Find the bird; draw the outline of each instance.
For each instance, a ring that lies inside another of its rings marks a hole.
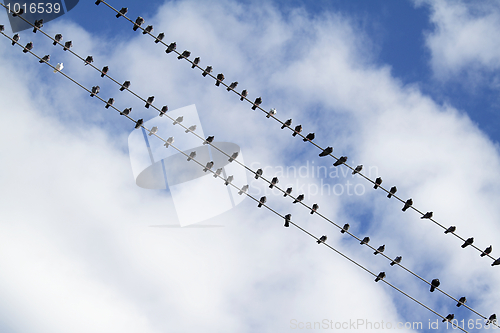
[[[466,301],[466,297],[464,296],[462,296],[459,300],[457,304],[455,305],[458,307],[459,307],[465,303]]]
[[[321,157],[327,156],[328,155],[332,153],[333,151],[333,147],[328,147],[324,149],[319,155]]]
[[[500,258],[499,258],[495,260],[491,265],[492,266],[500,265]]]
[[[256,98],[253,104],[252,109],[252,110],[256,110],[256,108],[262,103],[262,99],[263,98],[260,97]]]
[[[377,276],[375,280],[375,282],[377,282],[385,278],[386,276],[385,272],[380,272]]]
[[[350,226],[349,224],[345,224],[342,229],[342,230],[339,231],[342,233],[344,233],[349,230]]]
[[[54,74],[55,73],[62,70],[64,67],[63,63],[58,63],[55,68],[54,70]]]
[[[374,255],[378,255],[376,254],[380,253],[384,252],[385,248],[385,245],[381,245],[381,247],[380,245],[374,253]]]
[[[50,59],[50,55],[45,55],[39,62],[39,63],[48,62]]]
[[[164,106],[163,106],[161,110],[160,109],[160,113],[159,116],[162,117],[168,110],[168,106],[166,105]]]
[[[440,283],[439,279],[433,279],[431,282],[430,292],[434,292],[435,288],[439,287]]]
[[[261,177],[263,173],[263,170],[259,168],[255,173],[255,179],[258,179],[260,175]]]
[[[155,40],[155,43],[158,43],[163,40],[163,39],[165,35],[162,31],[161,33],[159,33]]]
[[[185,133],[192,132],[196,130],[196,125],[193,125],[189,127],[185,132]]]
[[[270,118],[272,116],[276,115],[277,112],[275,108],[271,108],[273,109],[269,109],[271,110],[267,113],[266,118]]]
[[[191,54],[191,52],[187,50],[186,50],[180,55],[179,55],[177,59],[179,59],[179,60],[184,58],[188,58]]]
[[[271,183],[269,187],[269,188],[273,188],[275,184],[276,185],[278,183],[279,183],[278,177],[274,177],[271,181]]]
[[[347,156],[342,156],[332,165],[334,166],[338,166],[346,162],[348,158]]]
[[[232,181],[234,177],[231,175],[226,179],[225,184],[226,186],[230,184]]]
[[[247,192],[249,187],[249,185],[244,185],[238,193],[240,195]]]
[[[136,31],[137,31],[137,30],[144,22],[144,20],[140,15],[136,20],[134,24],[133,30]]]
[[[454,314],[448,314],[445,319],[442,320],[442,322],[446,322],[445,321],[451,322],[454,318]]]
[[[428,212],[424,214],[421,218],[422,219],[431,219],[433,215],[433,212]]]
[[[489,318],[485,325],[487,325],[491,323],[494,323],[496,320],[497,319],[496,314],[492,314]]]
[[[304,194],[300,194],[293,202],[293,203],[297,203],[302,201],[304,198],[305,197]]]
[[[241,101],[245,100],[243,99],[246,98],[248,96],[248,92],[247,90],[243,90],[241,94],[240,102]]]
[[[292,190],[292,187],[288,187],[290,188],[287,188],[283,196],[285,197],[290,194],[291,194]]]
[[[402,258],[402,256],[398,256],[389,264],[392,266],[396,265],[394,264],[399,264],[401,262]]]
[[[104,66],[101,71],[101,77],[104,77],[107,73],[109,71],[109,67],[108,66]]]
[[[368,237],[364,237],[362,241],[360,243],[361,245],[368,244],[370,240],[370,238]]]
[[[214,136],[210,136],[208,137],[207,137],[205,141],[203,142],[204,146],[206,144],[212,143],[214,139]]]
[[[294,137],[299,133],[302,131],[302,127],[301,125],[297,125],[295,128],[293,134],[292,132],[292,136],[294,136]]]
[[[15,34],[14,36],[13,34],[12,41],[12,42],[13,47],[16,43],[17,42],[21,39],[20,38],[19,34]]]
[[[283,128],[287,127],[291,126],[292,122],[292,119],[289,119],[285,121],[281,127],[281,129],[285,129]]]
[[[154,96],[150,96],[150,98],[149,96],[146,102],[145,107],[145,108],[149,108],[149,106],[153,103],[154,99]]]
[[[221,174],[222,170],[222,168],[219,168],[219,170],[218,168],[214,174],[214,178],[216,178]]]
[[[259,201],[258,208],[259,208],[264,204],[265,204],[267,200],[266,196],[262,196],[264,197],[261,197]]]
[[[98,86],[93,86],[91,91],[92,91],[90,95],[90,97],[93,97],[100,92],[100,87]]]
[[[123,6],[117,14],[116,13],[116,18],[120,18],[118,17],[123,16],[127,14],[128,10],[128,8],[124,7]]]
[[[446,230],[445,231],[444,233],[446,234],[449,233],[454,233],[456,229],[456,226],[451,226]]]
[[[313,204],[310,214],[314,214],[314,212],[315,212],[319,209],[319,205],[315,203],[316,204]]]
[[[287,214],[286,216],[285,214],[285,222],[284,226],[287,227],[289,227],[289,223],[291,219],[292,215],[291,214]]]
[[[407,209],[413,205],[413,201],[410,197],[410,199],[408,199],[405,203],[403,208],[402,209],[403,212],[407,210]]]
[[[179,116],[173,123],[173,125],[177,125],[175,124],[180,123],[183,121],[183,116]]]
[[[102,1],[103,0],[98,0],[94,3],[97,5],[99,5]]]
[[[208,162],[203,170],[205,172],[206,172],[212,168],[214,164],[214,163],[215,162],[211,161],[209,162]]]
[[[64,46],[63,50],[66,51],[72,47],[73,45],[72,46],[72,41],[67,41],[64,45]]]
[[[153,26],[151,25],[149,25],[144,29],[143,34],[147,34],[152,32],[153,30]]]
[[[5,29],[4,25],[0,25],[0,32],[3,32]]]
[[[238,82],[236,81],[234,82],[232,82],[227,89],[227,91],[234,90],[238,84]]]
[[[327,240],[327,236],[325,235],[324,235],[320,237],[317,241],[318,244],[323,243]]]
[[[28,42],[24,48],[23,51],[23,53],[28,53],[28,51],[29,51],[33,48],[33,44],[32,42]]]
[[[22,7],[18,10],[20,11],[14,12],[16,11],[12,11],[12,16],[15,17],[23,14],[24,13],[24,9]]]
[[[483,257],[490,254],[492,251],[492,245],[491,245],[485,249],[481,254],[480,256]]]
[[[190,153],[188,159],[187,157],[187,161],[189,161],[194,158],[196,157],[196,151],[194,151]]]
[[[105,107],[107,109],[111,106],[112,106],[114,102],[114,98],[109,98]]]
[[[217,86],[221,85],[220,84],[224,79],[225,78],[223,74],[221,73],[219,73],[216,78],[216,82],[215,85]]]
[[[169,44],[166,50],[167,55],[169,53],[170,53],[176,49],[176,42],[173,42]]]
[[[164,144],[166,148],[168,148],[170,144],[171,145],[174,141],[174,137],[169,137],[166,141],[166,143]]]
[[[125,81],[122,85],[120,89],[120,91],[124,91],[124,90],[129,88],[131,84],[131,82],[129,81]]]
[[[394,195],[397,191],[397,190],[396,186],[395,186],[391,187],[391,188],[388,195],[387,194],[387,198],[391,198],[393,194]]]
[[[94,61],[93,56],[89,55],[85,60],[85,65],[87,65],[93,62]]]
[[[360,172],[361,172],[361,171],[363,167],[363,165],[359,165],[353,170],[352,175],[354,175]]]
[[[133,108],[127,108],[125,109],[121,112],[119,113],[122,115],[128,116],[130,113],[132,109]]]
[[[36,33],[37,29],[41,29],[43,26],[43,19],[39,19],[41,20],[35,20],[34,25],[33,33]]]
[[[473,244],[474,240],[474,238],[472,237],[470,238],[468,238],[461,247],[464,248],[472,244]]]
[[[135,129],[138,129],[139,128],[143,125],[144,121],[143,119],[138,119],[135,126]]]
[[[383,178],[380,177],[376,178],[375,182],[374,189],[377,189],[382,183],[382,179]]]
[[[311,141],[315,138],[315,134],[313,133],[309,133],[303,140],[304,142]]]
[[[53,46],[54,44],[54,46],[61,41],[63,37],[62,34],[56,34],[54,38]]]
[[[200,62],[200,57],[196,57],[194,60],[191,68],[195,68]]]
[[[239,153],[240,152],[234,152],[230,157],[228,160],[230,163],[235,159],[238,157]]]
[[[210,74],[212,71],[212,66],[207,66],[203,73],[202,72],[202,76],[206,77],[206,75]]]
[[[151,136],[157,133],[158,131],[158,127],[154,126],[150,131],[151,132],[147,135],[150,136]]]

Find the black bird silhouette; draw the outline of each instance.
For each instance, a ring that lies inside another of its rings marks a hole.
[[[0,32],[3,32],[5,28],[4,25],[0,25]]]
[[[384,252],[385,248],[385,245],[381,245],[381,247],[380,245],[374,253],[374,255],[378,255],[376,254],[380,253]]]
[[[385,278],[386,276],[385,272],[380,272],[377,277],[376,276],[375,282],[377,282]]]
[[[492,251],[492,245],[491,245],[485,249],[481,254],[480,256],[483,257],[490,254]]]
[[[171,42],[173,43],[169,44],[166,50],[167,55],[169,53],[170,53],[176,49],[176,42]]]
[[[317,242],[318,244],[323,243],[327,240],[327,236],[325,235],[324,235],[320,237],[318,241],[317,239]]]
[[[168,110],[168,106],[166,105],[164,106],[163,106],[161,110],[160,109],[160,113],[159,116],[162,117]]]
[[[316,204],[313,204],[310,214],[314,214],[314,212],[315,212],[319,209],[319,205],[315,203]]]
[[[128,10],[128,8],[124,7],[122,7],[119,12],[119,13],[116,14],[116,18],[120,18],[118,17],[123,16],[127,14]]]
[[[104,66],[101,71],[101,77],[103,77],[108,73],[109,69],[109,67],[108,66]]]
[[[293,134],[292,132],[292,136],[294,136],[294,137],[302,131],[302,127],[301,125],[297,125],[295,128]]]
[[[340,232],[343,233],[344,233],[349,230],[350,226],[349,224],[345,224]]]
[[[499,258],[495,260],[491,265],[492,266],[500,265],[500,258]]]
[[[361,171],[363,167],[363,165],[358,165],[353,171],[352,173],[353,175],[358,173],[361,172]]]
[[[191,68],[195,68],[200,62],[200,57],[196,57],[194,60]]]
[[[50,55],[45,55],[39,62],[39,63],[48,62],[50,59]]]
[[[288,127],[292,124],[292,119],[289,119],[285,121],[281,127],[281,129],[285,129],[283,128]]]
[[[21,39],[20,38],[19,34],[15,34],[12,38],[12,45],[14,46],[16,43],[17,42]]]
[[[33,44],[32,42],[28,42],[24,48],[23,51],[23,53],[28,53],[28,51],[29,51],[33,48]]]
[[[259,168],[256,172],[255,175],[255,179],[258,179],[260,175],[261,177],[263,173],[263,170]]]
[[[153,103],[154,99],[154,96],[150,96],[150,98],[149,96],[146,102],[145,107],[145,108],[149,108],[149,106]]]
[[[114,98],[109,98],[105,107],[107,109],[111,106],[112,106],[114,102]]]
[[[43,26],[43,19],[39,19],[41,20],[35,20],[34,25],[33,33],[36,33],[37,30],[42,28]]]
[[[227,89],[227,91],[229,91],[235,89],[237,87],[238,83],[237,81],[233,82],[232,82]]]
[[[291,194],[292,190],[292,187],[288,187],[283,196],[285,197],[290,194]]]
[[[131,84],[131,82],[129,81],[125,81],[122,85],[120,89],[120,91],[124,91],[124,90],[129,88]]]
[[[276,185],[278,183],[279,183],[278,177],[274,177],[271,181],[271,183],[269,187],[269,188],[273,188],[275,184]]]
[[[212,143],[214,139],[214,136],[208,136],[204,142],[203,141],[204,146],[206,144]]]
[[[305,197],[304,194],[300,194],[293,202],[293,203],[297,203],[302,201],[304,198]]]
[[[67,41],[64,45],[63,50],[66,51],[72,47],[73,45],[72,46],[72,41]]]
[[[97,5],[99,5],[102,1],[103,0],[98,0],[94,3]]]
[[[434,292],[435,288],[439,287],[440,283],[439,279],[433,279],[431,282],[430,292]]]
[[[241,101],[245,100],[243,99],[246,98],[248,96],[248,92],[247,90],[243,90],[241,94],[240,102]]]
[[[261,197],[259,201],[258,208],[259,208],[264,204],[265,204],[267,200],[266,196],[262,196],[264,197]]]
[[[496,314],[492,314],[489,318],[485,325],[490,325],[488,324],[492,323],[496,322],[497,319]]]
[[[324,149],[319,155],[321,157],[327,156],[328,155],[332,153],[333,151],[333,147],[328,147]]]
[[[256,108],[262,103],[262,99],[263,98],[259,97],[254,101],[252,108],[252,110],[256,110]]]
[[[144,20],[140,15],[136,20],[134,24],[133,30],[136,31],[137,31],[137,30],[144,22]]]
[[[422,219],[428,219],[432,218],[433,214],[433,212],[428,212],[424,214],[421,218]]]
[[[151,25],[149,25],[144,29],[143,34],[147,34],[152,32],[153,30],[153,26]]]
[[[461,247],[464,248],[472,244],[473,244],[474,240],[474,238],[472,237],[470,238],[468,238]]]
[[[402,258],[402,256],[398,256],[389,264],[392,266],[396,265],[394,264],[399,264],[401,262]]]
[[[456,305],[458,307],[459,307],[465,303],[466,301],[466,297],[464,296],[462,297],[461,297]]]
[[[391,188],[388,195],[387,194],[387,198],[391,198],[393,194],[394,195],[397,191],[397,190],[396,186],[395,186],[391,187]]]
[[[455,232],[456,228],[456,226],[451,226],[443,233],[448,234],[446,233],[451,233]]]
[[[23,14],[24,13],[24,9],[22,7],[18,10],[20,11],[14,12],[16,11],[12,11],[12,16],[15,17]]]
[[[93,86],[92,89],[92,93],[91,91],[90,97],[94,97],[95,95],[99,93],[100,89],[100,87],[98,86]]]
[[[184,50],[186,51],[182,51],[184,52],[176,58],[179,59],[179,60],[184,58],[188,58],[191,54],[191,52],[187,50]]]
[[[287,227],[289,227],[289,223],[291,219],[292,215],[291,214],[287,214],[286,216],[285,214],[285,222],[284,226]]]
[[[139,121],[138,119],[135,126],[135,130],[136,129],[140,128],[143,124],[144,123],[143,119],[139,119]]]
[[[375,181],[374,189],[377,189],[382,183],[382,178],[380,177],[378,177]]]
[[[348,158],[347,156],[342,156],[332,165],[334,166],[338,166],[346,162]]]
[[[413,205],[413,201],[410,197],[410,199],[408,199],[405,203],[403,208],[402,209],[403,212],[407,210],[407,209]]]
[[[211,73],[213,69],[212,70],[212,66],[207,66],[203,73],[202,72],[202,76],[207,77],[205,76]]]
[[[56,34],[54,38],[53,46],[54,44],[54,46],[57,45],[58,42],[62,42],[61,41],[63,37],[62,34]]]
[[[315,136],[315,134],[314,133],[310,133],[302,140],[305,142],[314,140]]]
[[[451,322],[454,318],[454,314],[448,314],[445,319],[442,320],[442,322],[446,322],[445,321]]]
[[[93,56],[89,55],[85,60],[85,65],[87,65],[93,62],[94,61]]]
[[[368,237],[364,237],[362,241],[360,243],[361,245],[368,244],[370,240],[370,238]]]
[[[220,84],[224,79],[224,75],[221,73],[220,72],[217,76],[215,85],[217,86],[221,85]]]
[[[129,115],[132,109],[133,108],[127,108],[125,109],[121,112],[119,113],[122,115]]]
[[[165,35],[162,31],[161,33],[159,33],[155,40],[155,43],[158,43],[163,40],[163,39]]]

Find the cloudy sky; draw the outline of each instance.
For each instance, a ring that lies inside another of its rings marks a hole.
[[[324,322],[423,323],[422,332],[437,332],[427,326],[438,317],[386,285],[295,228],[283,228],[283,220],[248,198],[232,209],[191,228],[180,228],[171,191],[144,189],[136,185],[127,143],[134,124],[110,110],[86,92],[1,37],[0,110],[4,124],[0,136],[0,331],[5,333],[52,332],[249,332],[328,331]],[[134,19],[140,15],[180,51],[187,49],[230,82],[239,81],[238,90],[247,89],[252,100],[261,95],[264,109],[276,108],[280,119],[303,125],[304,133],[315,132],[318,145],[334,147],[336,156],[347,155],[351,165],[363,164],[369,178],[383,177],[385,187],[396,185],[401,198],[412,198],[418,209],[431,212],[442,225],[455,225],[461,237],[472,237],[481,249],[493,244],[493,257],[499,257],[500,185],[500,114],[500,43],[495,33],[500,29],[500,7],[497,1],[316,1],[150,1],[109,1],[114,7],[129,7],[128,16]],[[467,304],[487,317],[499,309],[499,270],[472,248],[460,249],[461,241],[411,210],[401,212],[402,205],[343,167],[333,168],[333,158],[318,158],[319,150],[301,140],[221,87],[154,43],[104,5],[95,6],[93,1],[82,1],[71,12],[43,26],[48,34],[62,33],[80,56],[93,55],[96,67],[109,66],[111,76],[119,81],[131,80],[131,89],[143,97],[154,95],[156,106],[168,105],[170,111],[195,104],[205,134],[240,146],[247,166],[266,168],[267,177],[279,176],[281,187],[305,193],[305,204],[319,203],[321,213],[341,225],[348,222],[354,235],[370,236],[373,247],[385,244],[388,257],[403,256],[403,264],[428,281],[439,277],[442,289],[456,298],[467,296]],[[481,319],[440,293],[430,293],[427,285],[337,230],[334,226],[268,188],[267,204],[282,214],[292,213],[293,220],[316,236],[327,235],[329,244],[374,272],[386,271],[387,280],[443,315],[454,313],[461,326]],[[22,31],[21,42],[33,41],[36,55],[51,54],[51,63],[64,62],[64,72],[88,87],[100,85],[102,98],[114,97],[117,108],[133,107],[132,117],[150,120],[158,115],[139,101],[38,33]],[[259,197],[268,186],[247,173],[252,193]],[[299,323],[322,322],[322,328],[300,330]],[[11,36],[6,12],[1,12],[0,21]],[[235,184],[244,185],[248,180],[235,177]],[[203,202],[193,202],[193,209],[201,209]],[[213,178],[214,188],[224,184]]]

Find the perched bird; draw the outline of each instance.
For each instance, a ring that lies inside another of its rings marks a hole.
[[[287,214],[286,216],[285,214],[285,222],[284,226],[287,227],[289,227],[289,223],[291,219],[292,215],[291,214]]]
[[[485,325],[489,325],[491,323],[495,323],[497,319],[496,314],[492,314],[489,318]]]
[[[164,144],[166,148],[168,148],[170,144],[171,145],[174,141],[174,137],[169,137],[166,141],[166,143]]]
[[[301,125],[297,125],[295,128],[293,134],[292,132],[292,136],[294,136],[294,137],[299,133],[302,131],[302,127]]]
[[[238,83],[237,81],[233,82],[232,82],[227,89],[227,91],[233,90],[237,87]]]
[[[159,116],[162,117],[168,110],[168,106],[164,105],[166,106],[163,106],[161,110],[160,109],[160,113]]]
[[[155,40],[155,43],[158,43],[163,40],[163,39],[165,35],[162,31],[161,33],[159,33]]]
[[[472,237],[470,238],[468,238],[461,247],[464,248],[472,244],[473,244],[474,240],[474,238]]]
[[[432,218],[433,214],[433,212],[428,212],[424,214],[421,218],[422,219],[428,219]]]
[[[291,126],[292,122],[292,119],[289,119],[285,121],[281,127],[281,129],[285,129],[283,128],[287,127]]]
[[[385,278],[386,276],[385,272],[380,272],[377,277],[376,276],[375,282],[377,282]]]
[[[186,51],[182,51],[184,52],[176,58],[179,59],[179,60],[184,58],[188,58],[191,54],[191,52],[187,50],[184,50]]]
[[[266,118],[270,118],[272,116],[276,115],[277,112],[275,108],[273,108],[267,113]]]
[[[317,239],[317,242],[318,244],[323,243],[327,240],[327,236],[325,235],[324,235],[320,237],[318,241]]]
[[[97,5],[99,5],[102,1],[103,0],[98,0],[94,3]]]
[[[446,234],[449,233],[454,233],[456,229],[456,226],[451,226],[446,230],[445,231],[444,233]]]
[[[466,301],[466,297],[464,296],[462,296],[459,300],[457,304],[455,305],[458,307],[459,307],[465,303]]]
[[[439,287],[440,283],[439,279],[433,279],[431,282],[430,292],[434,292],[435,288]]]
[[[183,120],[183,116],[179,116],[173,123],[173,125],[175,125],[182,122]]]
[[[54,47],[57,43],[61,42],[62,38],[63,38],[62,34],[56,34],[54,38],[53,46],[54,44]]]
[[[303,140],[304,142],[311,141],[315,138],[315,134],[313,133],[309,133]]]
[[[269,188],[273,188],[275,184],[276,185],[278,183],[279,183],[278,177],[274,177],[271,181],[271,183],[269,187]]]
[[[490,254],[492,251],[492,245],[491,245],[485,249],[481,254],[480,256],[483,257]]]
[[[219,73],[216,78],[216,82],[215,85],[217,86],[221,85],[220,84],[224,79],[225,78],[223,74],[221,73]]]
[[[370,238],[368,237],[364,237],[362,241],[360,243],[361,245],[368,244],[370,240]]]
[[[346,162],[348,158],[347,156],[342,156],[332,165],[334,166],[338,166]]]
[[[19,34],[15,34],[12,38],[12,45],[14,46],[16,43],[17,42],[21,39],[20,38]]]
[[[200,57],[196,57],[194,60],[191,68],[195,68],[200,62]]]
[[[72,46],[72,41],[67,41],[64,45],[64,46],[63,50],[66,51],[72,47],[73,45]]]
[[[23,53],[27,53],[33,48],[33,44],[32,42],[28,42],[24,48],[23,51]]]
[[[228,160],[230,163],[235,159],[238,157],[239,153],[240,152],[234,152],[230,157]]]
[[[104,66],[101,71],[101,77],[103,77],[108,73],[109,69],[109,67],[108,66]]]
[[[258,208],[259,208],[264,204],[265,204],[267,200],[266,196],[262,196],[264,197],[261,197],[259,201]]]
[[[153,26],[151,25],[149,25],[144,29],[143,34],[147,34],[152,32],[153,30]]]
[[[135,126],[135,130],[136,129],[140,128],[143,124],[144,123],[143,119],[139,119],[139,121],[138,119]]]
[[[39,63],[48,62],[50,59],[50,55],[45,55],[39,62]]]
[[[377,189],[382,183],[382,178],[380,177],[378,177],[375,181],[374,189]]]
[[[394,195],[397,191],[397,190],[396,186],[395,186],[391,187],[391,188],[388,195],[387,194],[387,198],[391,198],[393,194]]]
[[[238,193],[240,195],[247,192],[249,187],[249,185],[244,185]]]
[[[43,26],[43,19],[39,19],[41,20],[35,20],[34,25],[33,33],[36,33],[37,30],[42,28]]]
[[[124,91],[124,90],[129,88],[131,84],[131,82],[129,81],[125,81],[122,85],[120,89],[120,91]]]
[[[145,107],[145,108],[149,108],[149,106],[153,103],[154,99],[154,96],[150,96],[150,98],[149,96],[146,102]]]
[[[214,178],[216,178],[221,174],[222,170],[222,168],[219,168],[219,170],[218,168],[214,174]]]
[[[107,109],[111,106],[112,106],[114,102],[114,98],[109,98],[105,107]]]
[[[252,110],[256,110],[256,108],[262,103],[262,99],[263,98],[260,97],[256,98],[253,104],[252,109]]]
[[[176,49],[176,42],[173,42],[169,44],[166,50],[167,55],[169,53],[170,53]]]
[[[154,126],[150,131],[151,132],[147,135],[150,136],[151,136],[157,133],[158,131],[158,127]]]
[[[310,214],[314,214],[314,212],[315,212],[319,209],[319,205],[315,203],[316,204],[313,204]]]
[[[214,136],[210,136],[208,137],[207,137],[205,141],[203,142],[204,146],[206,144],[212,143],[214,139]]]
[[[284,198],[285,197],[288,195],[290,195],[292,191],[292,187],[288,187],[290,188],[287,188],[284,194]]]
[[[232,181],[234,177],[231,175],[226,179],[225,184],[226,186],[230,184]]]
[[[214,164],[214,163],[215,162],[211,161],[209,162],[208,162],[203,170],[205,172],[206,172],[212,168]]]
[[[401,262],[402,258],[402,256],[398,256],[389,264],[392,266],[396,265],[394,264],[399,264]]]
[[[94,61],[93,56],[89,55],[85,60],[85,65],[87,65],[93,62]]]
[[[442,320],[442,322],[446,322],[445,321],[451,322],[454,318],[454,314],[448,314],[445,319]]]
[[[381,247],[380,245],[374,253],[374,255],[378,255],[376,254],[380,253],[384,252],[385,248],[385,245],[381,245]]]
[[[4,25],[0,25],[0,32],[3,32],[5,28]]]
[[[293,203],[297,203],[302,201],[304,198],[305,197],[304,194],[300,194],[293,202]]]
[[[186,133],[190,132],[194,132],[196,129],[196,125],[193,125],[189,127],[185,132]]]
[[[120,18],[118,17],[123,16],[127,14],[128,10],[128,8],[124,7],[123,6],[117,14],[116,13],[116,18]]]
[[[333,151],[333,147],[328,147],[324,149],[319,155],[321,157],[327,156],[328,155],[332,153]]]
[[[344,233],[349,230],[350,226],[349,224],[345,224],[342,229],[342,230],[339,231],[342,233]]]
[[[144,22],[144,20],[140,15],[136,20],[134,24],[133,30],[136,31],[137,31],[137,30]]]
[[[188,159],[187,157],[187,161],[189,161],[194,158],[196,157],[196,151],[194,151],[190,153]]]
[[[499,258],[495,260],[491,265],[492,266],[500,265],[500,258]]]
[[[55,68],[54,71],[54,73],[61,71],[64,67],[63,63],[58,63]]]
[[[255,179],[258,179],[260,175],[261,177],[263,173],[263,170],[259,168],[255,173]]]
[[[119,113],[122,115],[128,116],[132,110],[132,108],[127,108],[125,109],[121,112]]]
[[[408,199],[405,203],[403,208],[402,209],[403,212],[407,210],[407,209],[413,205],[413,201],[410,197],[410,199]]]
[[[248,96],[248,92],[247,90],[243,90],[241,94],[240,102],[241,101],[245,100],[243,99],[246,98]]]
[[[202,72],[202,76],[206,77],[206,75],[210,74],[212,71],[212,66],[207,66],[203,73]]]
[[[21,7],[17,12],[13,11],[12,12],[12,16],[15,17],[23,14],[24,13],[24,9]]]
[[[100,87],[98,86],[93,86],[91,92],[90,97],[93,97],[100,92]]]
[[[359,165],[353,170],[352,174],[354,175],[360,172],[361,172],[361,171],[363,167],[363,165]]]

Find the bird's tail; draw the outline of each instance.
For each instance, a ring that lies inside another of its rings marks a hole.
[[[315,211],[311,210],[310,214],[314,214],[314,212]]]
[[[269,187],[269,188],[273,188],[274,185],[272,183]]]
[[[318,239],[317,244],[320,244],[322,242],[319,240]]]
[[[377,277],[375,280],[375,282],[377,282],[381,279]]]
[[[380,252],[376,251],[375,250],[374,255],[376,255]]]
[[[410,206],[406,206],[402,208],[402,211],[405,212],[408,208]]]
[[[297,134],[297,132],[295,132],[291,135],[295,137]]]
[[[379,187],[376,183],[373,188],[376,189]]]
[[[392,196],[392,194],[390,192],[387,196],[387,198],[391,198]]]
[[[464,248],[468,245],[466,244],[464,244],[460,247]]]
[[[149,105],[151,104],[147,103],[146,102],[145,108],[149,108]]]
[[[243,101],[244,99],[243,95],[240,99],[240,101]]]
[[[138,25],[134,25],[133,30],[133,31],[137,31],[137,30],[139,26]]]
[[[258,205],[259,209],[262,205],[262,203],[259,203]]]
[[[486,256],[486,254],[485,252],[481,253],[480,257],[481,256],[482,257]]]
[[[391,266],[394,266],[395,264],[394,260],[393,262],[390,263]]]
[[[432,286],[431,285],[430,292],[434,292],[435,288],[436,287]]]
[[[253,107],[252,105],[252,110],[256,110],[257,106],[258,105],[254,105]]]

